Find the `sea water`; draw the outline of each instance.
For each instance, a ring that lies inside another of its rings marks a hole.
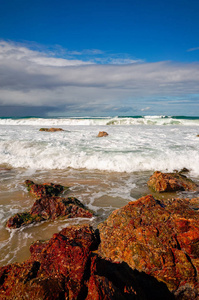
[[[167,173],[184,168],[190,169],[189,175],[194,181],[199,182],[199,126],[199,117],[191,117],[141,116],[137,117],[83,118],[0,118],[0,266],[17,261],[22,261],[29,256],[29,245],[39,239],[49,239],[53,233],[68,225],[89,222],[95,227],[102,221],[114,210],[150,192],[147,187],[147,180],[156,169]],[[24,184],[25,179],[33,180],[37,183],[52,182],[69,186],[71,190],[64,196],[74,196],[83,202],[86,206],[95,211],[96,217],[89,219],[60,220],[33,225],[14,230],[7,230],[5,226],[7,219],[15,213],[26,211],[33,205],[35,199],[28,194]],[[53,132],[38,131],[42,127],[60,127],[65,131]],[[99,131],[106,131],[109,136],[101,138],[96,137]],[[195,193],[185,194],[180,196],[199,196]]]

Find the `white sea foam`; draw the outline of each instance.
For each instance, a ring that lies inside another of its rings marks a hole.
[[[199,154],[198,145],[199,139],[197,136],[198,132],[198,126],[153,126],[149,125],[144,127],[140,125],[132,126],[114,126],[102,125],[90,126],[86,125],[78,126],[79,125],[62,126],[67,131],[53,133],[39,132],[38,127],[34,125],[26,125],[21,126],[0,125],[0,165],[9,165],[15,168],[40,169],[62,169],[73,168],[77,169],[81,168],[113,171],[122,172],[128,172],[154,170],[166,170],[171,171],[174,169],[188,168],[195,174],[199,174]],[[106,130],[109,134],[106,138],[100,138],[96,137],[100,130]]]
[[[176,125],[199,126],[199,118],[174,117],[162,116],[145,116],[141,117],[117,117],[95,118],[20,118],[16,119],[10,118],[0,118],[0,125],[25,126],[56,126],[81,126],[110,125],[108,126],[115,125],[119,125],[117,126],[124,125]]]

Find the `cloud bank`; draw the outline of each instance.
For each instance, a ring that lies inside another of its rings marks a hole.
[[[97,55],[103,55],[99,50],[90,50],[95,57],[88,61],[73,59],[58,58],[48,53],[32,50],[27,47],[12,42],[0,41],[0,110],[4,107],[13,106],[37,107],[39,111],[40,106],[43,115],[45,106],[45,111],[60,115],[64,114],[69,115],[92,115],[118,112],[128,114],[144,111],[150,112],[150,108],[155,109],[156,105],[164,106],[164,110],[168,104],[173,107],[179,107],[180,103],[176,104],[176,100],[182,99],[182,106],[184,101],[191,98],[193,110],[198,105],[199,95],[199,63],[176,63],[167,61],[163,62],[159,62],[147,63],[140,60],[131,60],[127,59],[113,60],[111,64],[93,63],[94,60],[97,61]],[[81,53],[77,52],[77,57]]]

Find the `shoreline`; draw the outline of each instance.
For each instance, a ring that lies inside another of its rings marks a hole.
[[[103,209],[102,199],[99,198],[101,205],[96,218],[89,213],[91,217],[70,219],[54,219],[30,225],[25,224],[21,228],[8,230],[15,244],[17,235],[29,235],[35,233],[36,237],[29,246],[31,254],[27,255],[25,247],[22,249],[18,239],[19,253],[17,263],[9,262],[2,265],[1,272],[1,289],[3,294],[13,297],[16,293],[22,296],[27,295],[32,299],[41,293],[47,294],[48,289],[46,282],[56,279],[63,287],[57,290],[57,285],[51,287],[53,293],[64,293],[68,300],[73,298],[71,292],[81,294],[81,290],[86,288],[85,293],[92,297],[104,289],[105,294],[110,292],[114,295],[142,295],[146,292],[145,300],[151,299],[151,293],[154,294],[153,298],[158,300],[164,290],[164,299],[179,299],[178,295],[190,293],[197,299],[198,293],[198,279],[196,270],[199,259],[196,244],[199,239],[198,229],[199,225],[197,213],[199,205],[199,186],[180,173],[168,173],[154,172],[147,184],[158,190],[154,193],[160,197],[154,197],[150,194],[129,202],[111,210],[106,216],[99,213]],[[63,193],[62,196],[66,204],[67,197],[71,197],[71,191],[62,185],[36,184],[27,179],[26,184],[26,192],[23,196],[35,201],[34,205],[41,200],[47,203],[42,207],[45,216],[47,204],[53,203],[53,193]],[[93,172],[88,178],[88,171],[85,178],[71,178],[71,188],[74,194],[76,187],[88,186],[92,183],[94,188],[107,188],[107,184],[101,173],[97,180]],[[161,192],[164,184],[169,188],[180,189],[180,185],[186,190],[192,189],[196,199],[181,198],[183,192],[158,193],[159,186]],[[117,288],[109,287],[111,283],[106,287],[101,279],[103,266],[106,266],[103,280],[115,282]],[[122,276],[124,284],[132,286],[129,290],[117,283],[117,276]],[[68,282],[68,272],[70,272],[70,278],[74,278],[78,282],[78,287]],[[111,174],[112,184],[116,182],[120,184],[123,178],[116,178],[115,174]],[[136,287],[132,289],[133,280],[137,280]],[[62,283],[67,283],[70,287],[70,292]],[[110,277],[108,273],[114,270],[115,274]],[[128,277],[124,276],[123,272],[128,272]],[[21,284],[16,283],[16,278],[20,280]],[[174,269],[170,267],[171,263],[175,265]],[[39,283],[44,279],[44,286]],[[94,283],[92,277],[97,275]],[[104,184],[99,186],[99,180]],[[179,272],[184,267],[184,273]],[[148,288],[147,293],[143,284]],[[123,175],[127,181],[127,174]],[[32,288],[32,283],[37,284]],[[83,281],[81,276],[86,277]],[[123,270],[124,262],[126,266]],[[100,300],[104,298],[100,296]]]
[[[157,193],[153,192],[148,188],[146,183],[153,172],[138,172],[128,173],[124,172],[120,173],[95,170],[87,170],[83,169],[77,170],[73,169],[61,170],[45,170],[37,171],[33,174],[30,170],[20,169],[11,169],[1,172],[0,170],[1,180],[1,184],[0,194],[2,211],[0,233],[1,238],[0,243],[0,266],[18,261],[20,262],[29,257],[29,247],[31,243],[38,239],[47,239],[51,237],[53,233],[60,231],[60,229],[71,224],[82,224],[86,220],[58,220],[53,223],[48,221],[36,225],[30,225],[26,228],[16,230],[15,235],[11,234],[5,227],[6,220],[15,213],[25,211],[32,206],[34,199],[28,193],[23,183],[27,178],[36,182],[52,182],[70,187],[70,191],[65,196],[74,196],[90,209],[96,212],[98,216],[89,221],[92,226],[96,228],[98,224],[106,219],[110,214],[114,210],[122,207],[131,201],[135,201],[142,196],[152,193],[157,198]],[[183,198],[190,197],[194,197],[194,192],[182,192],[177,194]],[[159,195],[160,198],[170,197],[174,197],[177,193],[163,194]],[[195,178],[196,182],[199,182],[199,178]]]

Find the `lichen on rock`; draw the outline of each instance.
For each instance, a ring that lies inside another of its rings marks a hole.
[[[177,173],[163,173],[159,171],[155,171],[153,175],[150,177],[148,182],[147,183],[149,187],[150,187],[157,192],[164,192],[183,191],[195,191],[198,187],[199,189],[198,185],[184,175],[180,173],[176,172]]]
[[[137,200],[131,202],[122,208],[115,211],[102,223],[98,226],[100,234],[100,243],[98,252],[101,256],[114,262],[126,262],[131,268],[155,277],[157,280],[165,283],[171,292],[178,293],[180,288],[186,290],[185,285],[192,289],[199,297],[199,229],[198,208],[199,198],[192,201],[185,199],[155,200],[152,195],[148,195]]]

